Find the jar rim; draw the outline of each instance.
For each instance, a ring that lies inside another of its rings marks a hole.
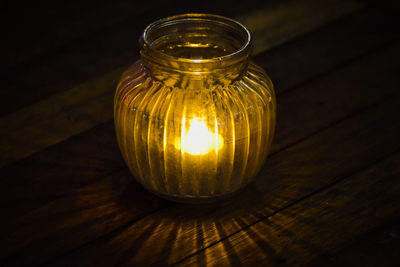
[[[143,49],[147,49],[156,57],[161,57],[167,60],[175,61],[179,61],[183,63],[210,63],[233,60],[249,56],[251,49],[251,36],[248,30],[240,23],[235,20],[219,15],[199,13],[187,13],[185,14],[175,15],[157,20],[146,27],[139,41]],[[203,59],[196,59],[173,56],[159,50],[153,47],[149,39],[150,34],[154,31],[161,28],[175,23],[190,22],[196,22],[194,21],[203,22],[209,22],[226,26],[241,32],[245,39],[240,48],[226,55]]]

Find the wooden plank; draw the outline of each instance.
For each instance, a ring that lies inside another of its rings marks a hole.
[[[398,206],[400,182],[398,178],[400,174],[398,163],[400,159],[400,152],[334,185],[324,189],[291,206],[284,209],[224,240],[179,264],[181,266],[191,266],[204,264],[217,265],[232,263],[241,263],[247,265],[253,265],[274,266],[281,263],[291,266],[304,265],[316,257],[327,253],[341,246],[348,241],[382,223],[400,213],[400,204]],[[351,255],[353,263],[359,263],[355,255]],[[240,223],[241,218],[233,219],[234,223]],[[222,233],[226,227],[224,224],[220,224]],[[379,267],[385,260],[379,259]],[[389,262],[389,266],[393,264]]]
[[[7,205],[2,206],[3,213],[12,217],[48,201],[52,197],[64,196],[69,191],[91,183],[113,171],[124,166],[118,151],[113,128],[113,123],[109,122],[78,136],[69,139],[40,153],[34,155],[0,170],[0,176],[8,178],[3,181],[0,197],[2,204],[11,201],[15,204],[11,207]],[[299,47],[310,47],[298,56],[296,45],[290,44],[279,49],[275,49],[266,56],[261,58],[266,60],[266,65],[273,61],[275,51],[280,55],[287,55],[299,64],[306,62],[303,68],[308,70],[301,75],[292,75],[294,70],[285,61],[277,61],[269,68],[279,77],[288,77],[282,81],[281,90],[286,90],[285,84],[294,84],[303,82],[313,76],[333,68],[352,55],[341,52],[335,57],[331,58],[330,54],[322,52],[332,50],[332,46],[342,47],[344,51],[352,51],[357,57],[359,51],[365,51],[369,46],[361,46],[369,40],[383,40],[386,35],[373,38],[373,34],[368,32],[364,35],[359,35],[359,39],[349,38],[362,31],[363,25],[368,26],[374,24],[376,17],[361,13],[359,18],[346,19],[348,25],[339,20],[336,27],[321,30],[298,40]],[[356,94],[352,94],[354,105],[348,100],[346,106],[332,106],[324,111],[325,104],[330,98],[341,98],[348,93],[342,90],[335,90],[335,77],[344,77],[350,83],[357,83],[360,78],[353,78],[353,72],[369,76],[375,74],[375,66],[383,65],[379,72],[382,78],[373,81],[369,85],[391,84],[393,78],[390,64],[386,64],[385,59],[378,59],[382,54],[378,54],[369,66],[360,72],[364,63],[355,68],[333,77],[329,83],[331,87],[325,88],[338,95],[328,95],[324,98],[318,98],[320,91],[319,87],[327,87],[322,84],[313,87],[317,93],[308,93],[314,97],[318,97],[314,101],[320,103],[319,112],[322,116],[326,116],[325,124],[312,124],[311,120],[316,115],[311,111],[303,117],[300,113],[291,114],[291,109],[286,107],[302,105],[298,108],[306,110],[309,103],[297,100],[304,98],[300,90],[282,98],[278,97],[278,114],[280,118],[296,118],[296,120],[307,120],[308,124],[303,124],[299,127],[293,127],[291,119],[278,119],[277,134],[274,143],[273,151],[277,151],[301,138],[343,116],[348,112],[352,112],[363,106]],[[374,90],[366,85],[370,90],[365,91],[371,101],[379,99],[389,91]],[[333,40],[339,36],[338,32],[346,33],[337,40],[345,40],[350,39],[349,47],[343,45],[338,41],[334,44]],[[39,190],[32,190],[25,185],[40,186],[41,182],[47,186]],[[398,56],[395,51],[383,56],[389,56],[397,60]],[[320,55],[327,55],[327,60],[323,63]],[[306,59],[319,64],[309,64]],[[80,177],[72,182],[70,177]],[[363,90],[362,86],[353,92]],[[332,39],[326,38],[333,35]],[[352,28],[352,24],[358,27]],[[350,29],[348,32],[342,29]]]
[[[1,184],[0,189],[0,206],[4,216],[11,219],[3,223],[13,225],[18,217],[24,216],[28,213],[55,199],[62,199],[67,196],[75,195],[75,190],[86,186],[92,183],[101,183],[101,180],[106,176],[121,169],[126,168],[119,151],[114,131],[113,122],[109,122],[101,125],[84,133],[69,139],[59,144],[18,162],[19,163],[9,165],[0,169]]]
[[[8,222],[5,226],[9,233],[4,233],[5,238],[1,243],[5,244],[1,253],[2,263],[8,265],[17,265],[22,262],[27,265],[42,263],[50,257],[78,245],[115,230],[124,225],[156,211],[170,204],[170,203],[151,194],[133,180],[129,172],[125,169],[112,173],[112,179],[102,179],[93,186],[67,191],[65,195],[48,201],[39,208],[27,211],[22,217]],[[14,251],[17,246],[22,250],[18,251]],[[24,257],[19,259],[20,251]],[[29,232],[29,236],[23,235]]]
[[[313,78],[317,75],[321,75],[334,69],[350,63],[355,60],[372,51],[380,48],[393,40],[399,40],[395,33],[396,31],[393,26],[393,21],[386,18],[384,14],[379,13],[374,10],[369,9],[359,11],[333,23],[327,25],[315,32],[294,40],[257,56],[255,60],[258,64],[265,68],[267,72],[273,80],[276,90],[278,94],[307,81]]]
[[[327,0],[325,1],[300,1],[280,2],[274,7],[275,11],[266,14],[265,10],[260,9],[256,9],[249,14],[236,19],[247,27],[253,36],[254,53],[258,54],[266,50],[279,45],[291,39],[315,29],[340,17],[362,7],[361,2]],[[275,36],[281,36],[277,39]],[[266,25],[268,26],[266,31]]]
[[[186,9],[191,12],[200,11],[206,7],[207,12],[212,12],[222,10],[222,15],[233,16],[239,11],[243,14],[243,7],[255,8],[262,5],[256,0],[249,3],[241,2],[235,5],[229,5],[224,1],[219,1],[210,5],[206,5],[208,0],[200,3],[190,2],[184,6],[176,1],[159,1],[155,7],[154,0],[143,2],[139,5],[132,3],[113,2],[111,7],[106,5],[98,5],[87,14],[79,16],[80,10],[75,15],[78,19],[71,21],[54,23],[55,30],[50,32],[50,37],[42,33],[37,45],[33,44],[23,47],[29,50],[39,49],[38,53],[37,58],[23,62],[14,68],[2,70],[4,74],[3,85],[7,90],[0,91],[0,116],[27,106],[52,95],[69,89],[77,85],[99,77],[117,68],[123,68],[131,64],[137,59],[139,50],[138,39],[146,26],[159,18],[180,13],[184,13]],[[77,29],[78,25],[82,24],[82,20],[89,20]],[[17,56],[27,57],[24,53],[17,53]],[[65,23],[65,28],[58,25]],[[40,35],[34,30],[33,35]]]
[[[162,7],[168,5],[163,1],[158,1],[150,0],[137,5],[130,4],[129,1],[113,1],[113,3],[105,2],[99,3],[92,1],[85,1],[73,3],[69,2],[60,3],[58,6],[49,1],[42,1],[36,4],[21,5],[17,3],[8,3],[7,10],[3,15],[12,29],[4,43],[5,49],[2,55],[2,71],[21,65],[28,64],[33,60],[45,57],[49,54],[60,52],[65,44],[78,40],[83,36],[91,34],[104,28],[124,21],[129,17],[139,15],[147,10],[147,14],[153,9],[156,2]]]
[[[134,34],[135,44],[138,36],[132,31],[142,24],[144,26],[161,17],[190,12],[209,12],[223,15],[232,16],[247,10],[261,6],[263,1],[257,0],[250,0],[246,2],[237,2],[233,5],[229,0],[215,1],[207,0],[199,2],[188,2],[183,5],[180,1],[174,0],[167,1],[163,0],[152,0],[139,3],[125,0],[119,0],[111,2],[84,1],[80,2],[66,2],[55,5],[50,1],[46,0],[36,4],[22,6],[17,3],[8,3],[7,10],[3,15],[3,19],[13,26],[8,38],[2,43],[6,46],[2,55],[1,71],[8,70],[13,67],[19,68],[23,65],[37,64],[45,58],[58,56],[75,43],[84,46],[88,36],[96,35],[100,32],[115,31],[124,28],[125,36]],[[96,50],[96,43],[92,41],[92,48]],[[29,45],[26,44],[29,39]]]
[[[173,263],[194,253],[200,248],[209,246],[226,236],[233,234],[247,225],[255,222],[263,216],[267,216],[312,192],[378,160],[400,147],[396,142],[400,129],[400,122],[388,115],[397,108],[396,99],[390,105],[386,103],[377,106],[373,103],[384,97],[381,93],[386,90],[390,92],[396,91],[396,66],[387,63],[388,69],[382,70],[380,62],[385,62],[389,59],[398,60],[391,52],[400,56],[396,45],[384,57],[383,52],[334,73],[308,86],[284,95],[278,101],[298,92],[302,98],[295,95],[286,103],[281,102],[281,106],[295,107],[295,110],[285,111],[280,110],[278,114],[281,121],[286,121],[299,132],[296,138],[287,137],[286,144],[278,143],[277,151],[293,142],[297,144],[271,157],[255,182],[248,187],[241,195],[226,202],[198,207],[176,204],[143,219],[118,232],[82,247],[56,262],[58,264],[94,264],[98,260],[107,265],[132,264],[158,264]],[[341,120],[358,110],[359,114],[329,128],[336,121]],[[299,143],[301,139],[319,131],[323,127],[329,127],[320,133]],[[169,240],[177,240],[173,248],[168,249]],[[277,136],[289,129],[278,127]],[[300,99],[302,103],[299,107],[292,105]],[[326,89],[326,94],[320,94],[321,87]],[[219,231],[220,225],[225,225],[224,232]],[[367,112],[362,112],[366,106],[371,106]],[[376,90],[377,83],[381,86],[382,90]],[[241,218],[241,223],[234,222],[236,218]],[[25,260],[29,255],[24,249]],[[249,206],[255,211],[249,213]],[[151,226],[149,232],[143,230]],[[369,142],[372,136],[375,142]],[[297,117],[292,113],[301,114]]]
[[[400,248],[400,218],[398,217],[389,221],[357,237],[342,248],[338,250],[333,249],[317,259],[308,264],[310,266],[324,266],[328,267],[332,266],[400,266],[400,260],[399,256]]]
[[[0,167],[62,141],[74,135],[87,130],[99,124],[112,119],[112,98],[115,86],[122,69],[117,69],[91,81],[49,97],[32,105],[0,118]],[[303,34],[305,29],[311,30],[329,21],[324,19],[314,20],[316,24],[310,24],[309,12],[313,13],[321,7],[316,0],[304,2],[303,10],[309,10],[299,21],[297,13],[291,12],[289,14],[296,14],[295,21],[279,13],[285,13],[286,9],[282,8],[271,9],[269,5],[262,9],[266,17],[277,18],[277,23],[282,21],[282,17],[288,19],[288,24],[295,24],[297,27],[289,27],[268,36],[269,41],[276,34],[274,45],[287,41],[289,36],[293,37]],[[357,2],[351,2],[340,15],[344,14],[361,7]],[[268,32],[277,25],[271,22],[264,25],[264,32]],[[299,6],[297,1],[293,1],[284,6],[290,10]],[[330,10],[322,9],[320,14],[329,14]],[[265,43],[263,50],[270,48],[269,44]],[[246,21],[251,25],[251,17]],[[258,35],[260,39],[268,35]],[[331,21],[335,18],[327,16]],[[260,20],[258,15],[255,20]],[[299,30],[296,34],[295,28]],[[339,0],[333,0],[339,3]]]
[[[0,194],[3,212],[9,217],[20,234],[20,238],[14,236],[15,243],[9,246],[10,253],[22,249],[29,243],[36,244],[39,238],[29,232],[38,232],[42,222],[40,218],[49,216],[58,210],[54,207],[66,205],[64,199],[85,198],[84,192],[89,191],[93,188],[107,188],[103,184],[111,184],[114,179],[113,174],[99,180],[114,169],[124,165],[119,157],[111,122],[97,131],[91,131],[18,163],[9,166],[0,170],[1,176],[8,178],[1,188],[3,192]],[[277,151],[284,147],[301,139],[323,127],[329,126],[332,122],[360,109],[380,99],[396,88],[391,86],[398,77],[392,73],[395,66],[386,63],[393,61],[397,62],[399,58],[397,47],[393,47],[389,52],[379,53],[345,69],[317,83],[304,93],[300,90],[289,93],[278,99],[279,107],[290,107],[299,105],[299,111],[294,113],[289,109],[279,108],[279,117],[276,141],[273,150]],[[87,236],[71,236],[77,239],[67,240],[64,232],[60,232],[59,240],[63,240],[66,249],[71,248],[97,237],[106,231],[86,231]],[[76,206],[60,208],[60,210],[68,210],[68,216],[73,217],[80,213],[83,203]],[[131,182],[129,172],[125,169],[124,180],[118,184],[121,191]],[[124,224],[105,219],[103,223],[110,231]],[[343,83],[354,84],[359,84],[350,90],[345,86],[336,83],[342,79]],[[128,222],[135,219],[137,214],[125,215],[123,222]],[[112,198],[108,197],[109,193],[99,190],[98,195],[105,195],[100,199],[108,199],[112,202]],[[80,220],[76,220],[74,226],[81,224],[86,226],[87,217]],[[319,93],[321,87],[332,94],[323,95]],[[54,227],[58,226],[59,220],[47,222]],[[87,208],[86,212],[90,213],[97,206],[92,202],[92,208]],[[329,101],[332,99],[350,99],[345,102]],[[387,91],[374,89],[379,85],[385,87]],[[298,99],[303,99],[305,94],[311,97],[299,103]],[[372,77],[377,76],[377,79],[365,80],[363,77]],[[94,184],[82,190],[82,185]],[[304,124],[296,124],[297,121],[304,121]],[[98,156],[93,163],[92,159],[94,155]],[[41,249],[40,253],[47,254],[45,250]],[[360,98],[361,91],[365,97]],[[12,207],[6,203],[14,203]],[[41,190],[31,190],[39,187]],[[50,250],[59,248],[53,246]],[[96,204],[103,205],[104,201]],[[337,87],[342,90],[333,90]],[[115,216],[122,211],[118,210]],[[316,124],[313,120],[320,121]],[[131,202],[136,203],[133,198]],[[28,227],[23,228],[21,224]]]

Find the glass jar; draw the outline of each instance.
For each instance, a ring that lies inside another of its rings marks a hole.
[[[115,125],[118,143],[124,159],[129,168],[138,181],[149,190],[162,197],[179,202],[206,202],[230,195],[242,188],[254,178],[262,166],[270,149],[275,127],[276,103],[272,82],[263,70],[249,59],[251,52],[251,37],[245,27],[233,20],[220,16],[205,14],[184,14],[159,20],[148,26],[140,39],[141,46],[140,59],[131,66],[122,76],[116,91],[114,102],[114,111]]]

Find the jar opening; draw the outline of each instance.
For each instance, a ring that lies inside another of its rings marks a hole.
[[[245,27],[239,23],[231,19],[216,15],[204,14],[183,14],[159,20],[151,24],[145,29],[140,41],[142,45],[141,55],[145,57],[164,65],[192,64],[196,64],[219,63],[223,62],[227,65],[231,65],[248,57],[251,49],[251,38],[249,33]]]

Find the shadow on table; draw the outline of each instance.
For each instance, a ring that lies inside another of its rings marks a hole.
[[[302,189],[307,190],[300,185],[293,186],[288,184],[279,183],[280,186],[261,191],[258,179],[238,195],[224,201],[212,204],[193,205],[167,202],[167,208],[162,209],[143,218],[124,230],[107,244],[118,260],[117,264],[155,264],[160,265],[180,263],[202,265],[221,262],[236,265],[256,258],[263,262],[269,262],[277,264],[285,263],[288,252],[286,248],[290,246],[296,246],[298,251],[318,248],[308,240],[303,240],[288,228],[293,221],[299,221],[310,227],[318,227],[319,222],[288,211],[280,212],[284,206],[292,203],[299,195]],[[278,220],[270,218],[279,212]]]

